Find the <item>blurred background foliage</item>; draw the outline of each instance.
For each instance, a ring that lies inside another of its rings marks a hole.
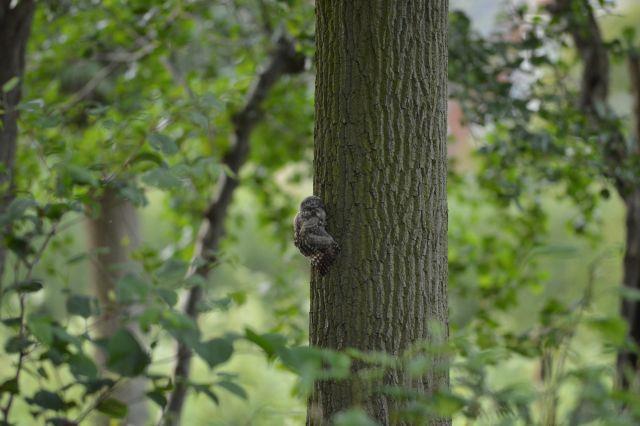
[[[10,417],[18,424],[93,420],[97,410],[117,420],[127,413],[120,403],[95,397],[112,385],[99,380],[143,374],[149,377],[149,424],[155,424],[168,395],[177,339],[191,343],[197,354],[183,420],[187,425],[302,425],[306,416],[305,396],[314,377],[347,375],[349,358],[307,349],[308,265],[291,244],[291,222],[299,201],[312,192],[314,3],[308,0],[132,1],[49,0],[38,3],[27,55],[16,176],[16,200],[3,220],[13,225],[2,303],[0,393],[18,395]],[[600,178],[598,153],[588,149],[588,136],[574,134],[568,125],[585,120],[573,105],[579,62],[545,30],[553,30],[534,6],[481,0],[451,2],[450,73],[452,98],[461,104],[462,117],[452,113],[449,186],[450,344],[439,348],[418,348],[402,360],[351,353],[350,358],[367,358],[372,373],[401,364],[420,374],[421,362],[431,349],[452,351],[452,389],[432,398],[408,397],[399,389],[384,390],[414,401],[405,414],[418,425],[434,415],[452,415],[456,424],[637,424],[640,408],[636,391],[620,392],[613,387],[616,349],[624,343],[625,325],[618,315],[624,236],[624,208],[608,181]],[[239,177],[241,184],[225,222],[227,234],[218,254],[219,263],[205,283],[185,280],[200,221],[224,169],[222,160],[232,141],[233,119],[280,35],[287,32],[307,59],[307,72],[283,78],[272,89],[263,105],[264,117],[251,136],[250,156]],[[112,349],[110,373],[98,373],[93,330],[97,306],[90,271],[97,250],[88,245],[86,220],[101,215],[97,200],[107,188],[137,206],[143,242],[134,251],[113,297],[120,303],[143,306],[127,319],[140,325],[144,337],[137,341],[124,331],[110,339],[128,352],[124,365]],[[606,38],[632,37],[621,29],[638,27],[640,8],[631,2],[594,2]],[[500,79],[501,65],[519,68],[525,47],[532,51],[533,74],[548,65],[567,79],[536,76],[524,96]],[[629,85],[623,63],[613,63],[611,102],[627,134],[631,132]],[[206,288],[202,313],[196,325],[181,313],[181,294],[196,283]],[[540,29],[532,48],[509,41],[515,15]],[[341,425],[372,424],[357,407],[334,420]],[[17,390],[12,382],[18,354],[25,352],[26,366]],[[20,299],[26,299],[26,334],[19,332]],[[547,108],[526,107],[532,97]],[[467,136],[455,131],[457,124],[470,132]]]

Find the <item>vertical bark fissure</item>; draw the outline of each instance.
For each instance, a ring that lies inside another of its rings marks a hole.
[[[25,54],[35,7],[35,0],[23,0],[19,2],[12,8],[11,1],[3,0],[0,3],[0,216],[13,199],[14,168],[18,130],[17,126],[18,114],[16,107],[21,100],[22,82],[25,66]],[[0,291],[2,281],[6,252],[2,238],[0,238]],[[2,92],[2,87],[14,77],[21,79],[17,85],[6,93]]]
[[[410,2],[317,0],[317,62],[314,190],[327,205],[329,229],[341,245],[341,254],[326,277],[311,276],[310,341],[312,345],[339,350],[354,348],[366,351],[381,350],[397,356],[416,341],[436,342],[432,322],[447,330],[446,92],[447,60],[447,1]],[[395,401],[379,393],[371,393],[355,381],[321,381],[316,384],[309,406],[308,424],[323,424],[338,412],[354,404],[360,405],[382,424],[401,424]],[[434,360],[433,368],[420,380],[410,379],[399,370],[388,372],[383,384],[407,386],[428,394],[448,384],[448,373]],[[448,420],[433,420],[445,424]]]
[[[127,319],[137,307],[125,307],[118,304],[115,298],[116,283],[127,271],[126,265],[130,260],[131,252],[139,246],[141,240],[136,209],[130,202],[119,197],[114,189],[106,188],[104,193],[99,197],[97,205],[99,210],[97,216],[88,221],[89,246],[98,252],[92,264],[92,271],[94,286],[101,308],[101,315],[97,325],[97,332],[102,337],[112,336],[120,327],[125,326],[140,338],[142,337],[136,323],[127,323]],[[128,406],[128,413],[123,423],[132,425],[145,424],[148,418],[148,410],[145,396],[146,380],[142,378],[135,378],[119,386],[113,395]],[[104,369],[105,354],[100,350],[96,357]],[[109,425],[109,418],[103,415],[99,420],[99,424]]]
[[[269,58],[267,66],[261,72],[242,109],[233,116],[234,138],[231,149],[224,157],[222,163],[229,168],[234,176],[222,175],[213,200],[206,210],[196,241],[192,266],[186,275],[191,276],[197,275],[206,279],[217,258],[218,247],[224,234],[224,221],[234,193],[239,183],[237,175],[247,159],[249,153],[251,133],[262,119],[261,105],[274,84],[284,75],[300,73],[304,70],[305,58],[296,52],[294,41],[282,35],[278,40],[275,48]],[[177,359],[174,371],[174,389],[169,400],[163,421],[169,425],[179,425],[182,411],[187,394],[192,354],[191,348],[179,342],[177,352]],[[189,317],[197,319],[198,307],[203,295],[203,287],[195,286],[189,292],[184,310]]]

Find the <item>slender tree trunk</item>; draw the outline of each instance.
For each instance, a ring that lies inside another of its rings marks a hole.
[[[636,189],[624,197],[626,212],[626,242],[623,269],[623,286],[640,292],[640,188],[636,183]],[[619,352],[617,361],[620,386],[627,389],[633,383],[638,381],[639,359],[638,352],[640,348],[640,301],[624,297],[621,302],[621,312],[628,325],[629,340],[636,347],[629,350],[623,350]],[[633,113],[635,121],[635,141],[630,150],[633,156],[640,156],[640,57],[636,54],[632,54],[629,58],[629,72],[634,102]]]
[[[380,0],[317,0],[317,62],[314,190],[326,203],[330,232],[341,245],[340,256],[325,277],[313,273],[311,285],[310,337],[311,345],[338,350],[353,348],[364,351],[383,351],[397,356],[415,342],[439,343],[448,330],[447,291],[446,117],[447,113],[447,0],[392,2]],[[427,395],[448,385],[448,372],[442,360],[435,357],[427,373],[421,378],[409,377],[400,369],[386,374],[382,382],[364,390],[355,380],[317,381],[309,404],[308,424],[327,424],[333,415],[353,405],[359,405],[382,424],[404,424],[398,416],[401,404],[374,390],[379,384],[408,387]],[[432,420],[432,424],[449,424],[448,419]]]
[[[35,0],[21,0],[12,9],[10,0],[0,0],[0,216],[13,198],[13,179],[16,148],[18,114],[16,107],[20,101],[22,81],[21,80],[10,90],[4,93],[1,88],[15,77],[22,79],[25,66],[25,52],[35,8]],[[0,284],[2,280],[6,253],[2,238],[0,238]]]
[[[115,191],[107,188],[99,200],[99,214],[88,222],[91,250],[99,249],[96,258],[92,264],[92,269],[94,285],[101,307],[101,316],[99,320],[97,330],[100,336],[105,337],[113,335],[123,324],[122,318],[128,315],[127,309],[117,304],[114,298],[115,284],[126,272],[126,263],[130,261],[130,253],[140,244],[140,235],[137,214],[134,206],[128,201],[118,197]],[[144,425],[148,418],[148,413],[145,394],[146,382],[144,378],[135,378],[118,387],[113,396],[128,405],[128,414],[122,425]],[[126,325],[134,333],[141,337],[135,323]],[[109,425],[109,418],[101,417],[97,424]],[[98,359],[104,363],[104,354],[98,353]]]
[[[626,288],[640,291],[640,191],[639,189],[625,199],[626,211],[626,245],[624,259],[623,283]],[[638,379],[638,352],[640,348],[640,303],[634,298],[623,298],[621,304],[621,312],[628,325],[628,333],[630,342],[634,347],[629,349],[625,349],[619,352],[617,361],[620,384],[623,388],[627,388]]]
[[[233,195],[240,183],[237,176],[247,159],[250,151],[250,138],[253,131],[263,118],[262,104],[267,97],[272,87],[284,76],[301,73],[305,67],[305,57],[296,50],[294,41],[285,35],[281,35],[269,57],[265,68],[260,72],[257,80],[250,91],[246,102],[242,109],[233,115],[234,135],[231,149],[227,152],[222,161],[236,176],[222,175],[213,199],[205,211],[196,242],[192,265],[186,276],[199,276],[206,280],[216,262],[218,247],[225,233],[224,224]],[[161,422],[169,426],[177,426],[181,424],[181,418],[188,391],[188,384],[191,366],[192,351],[186,344],[179,342],[177,352],[177,359],[174,371],[174,389],[171,394]],[[194,286],[189,292],[184,309],[186,315],[197,321],[199,313],[199,306],[204,290],[201,286]]]
[[[568,32],[571,36],[583,64],[581,83],[580,105],[594,128],[610,128],[608,98],[610,79],[609,54],[591,4],[586,0],[557,0],[548,5],[551,12],[566,22]],[[628,158],[640,156],[640,147],[638,140],[640,129],[640,64],[636,55],[632,54],[629,58],[629,69],[634,105],[636,139],[634,144],[628,145],[625,136],[621,131],[611,133],[604,148],[606,166],[605,177],[611,179],[626,207],[626,246],[623,267],[623,285],[633,290],[640,290],[640,187],[635,176],[629,177],[619,171],[630,164]],[[628,388],[632,381],[637,380],[640,343],[640,300],[624,298],[621,302],[621,314],[628,326],[627,341],[629,347],[619,350],[617,358],[617,377],[619,385],[624,389]]]

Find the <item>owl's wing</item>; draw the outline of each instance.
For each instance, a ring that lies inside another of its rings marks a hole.
[[[313,247],[308,244],[304,235],[308,233],[305,224],[306,221],[299,212],[294,219],[294,244],[304,256],[309,257],[313,252]]]
[[[307,230],[309,231],[302,233],[304,237],[306,244],[312,247],[317,251],[325,251],[337,248],[337,244],[333,237],[326,231],[324,227],[316,226]]]

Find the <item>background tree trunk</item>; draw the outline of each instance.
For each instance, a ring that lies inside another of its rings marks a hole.
[[[623,282],[624,286],[640,292],[640,189],[625,198],[626,214],[626,243],[624,259]],[[624,388],[628,388],[631,383],[638,381],[638,351],[640,347],[640,303],[634,298],[623,298],[621,304],[621,312],[628,325],[628,335],[633,348],[620,351],[617,360],[620,385]]]
[[[134,206],[128,201],[118,197],[115,190],[107,188],[99,200],[99,214],[96,218],[89,220],[90,251],[98,252],[92,264],[94,287],[101,306],[101,316],[99,320],[97,330],[100,336],[105,337],[113,335],[123,324],[122,318],[127,316],[127,310],[115,301],[115,284],[126,272],[126,265],[130,260],[130,253],[140,244],[140,234],[137,213]],[[118,386],[113,396],[128,405],[128,414],[122,425],[144,425],[148,419],[148,413],[145,394],[146,382],[144,378],[135,378]],[[136,325],[128,324],[129,330],[141,337]],[[109,425],[109,418],[101,416],[98,424]],[[98,359],[104,362],[103,355],[99,354]]]
[[[610,126],[608,97],[610,81],[609,53],[592,6],[587,0],[557,0],[549,4],[548,8],[557,18],[564,19],[577,51],[583,63],[581,82],[580,105],[594,128],[602,127],[606,129]],[[626,207],[625,252],[623,266],[623,285],[632,290],[640,290],[640,188],[634,175],[629,177],[620,173],[621,166],[627,164],[628,157],[640,155],[640,148],[637,142],[637,134],[635,144],[628,144],[623,133],[619,131],[610,136],[604,147],[606,165],[605,177],[611,179]],[[625,389],[629,387],[632,377],[638,375],[638,350],[640,350],[640,301],[623,297],[621,304],[621,314],[627,325],[627,344],[632,347],[621,349],[617,356],[617,375],[620,386]],[[636,56],[632,54],[629,58],[629,70],[634,102],[635,124],[636,132],[640,131],[640,65]]]
[[[629,193],[623,196],[626,209],[626,241],[623,268],[623,286],[640,292],[640,189],[636,183],[636,188]],[[628,388],[632,382],[637,382],[638,378],[639,363],[638,350],[640,350],[640,303],[637,299],[623,298],[621,302],[621,312],[628,325],[628,333],[631,343],[636,346],[630,350],[620,351],[617,359],[619,382],[623,388]],[[635,143],[630,147],[631,155],[640,157],[640,57],[636,54],[631,54],[629,58],[629,72],[634,103],[633,107]]]
[[[15,108],[20,101],[22,83],[21,79],[14,88],[4,93],[1,88],[14,77],[22,78],[25,66],[25,53],[36,3],[32,0],[23,0],[17,3],[14,8],[9,7],[12,2],[7,0],[0,0],[0,112],[0,154],[0,216],[13,198],[13,180],[17,135],[17,127],[18,113]],[[2,280],[6,253],[2,238],[0,238],[0,284]]]
[[[341,245],[341,255],[324,278],[313,273],[311,286],[310,339],[312,345],[339,350],[354,348],[365,351],[384,351],[396,356],[416,341],[438,342],[438,327],[447,335],[447,205],[446,201],[447,27],[448,0],[389,2],[378,0],[317,0],[317,61],[314,189],[326,204],[330,232]],[[375,392],[364,395],[353,380],[317,382],[309,405],[308,424],[323,424],[340,411],[357,403],[382,424],[403,424],[396,416],[398,405],[391,398]],[[427,394],[448,385],[448,370],[442,367],[442,360],[435,359],[428,373],[420,379],[407,377],[402,371],[390,372],[384,379],[384,384],[410,387]],[[448,424],[448,420],[440,420],[433,423]]]

